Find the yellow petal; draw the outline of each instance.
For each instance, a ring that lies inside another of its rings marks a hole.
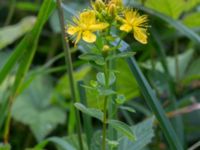
[[[120,26],[120,30],[122,31],[129,32],[132,30],[132,26],[128,24],[122,24],[124,25]]]
[[[125,13],[125,18],[127,22],[132,23],[134,19],[135,19],[137,15],[137,11],[130,10],[126,10]]]
[[[93,31],[102,30],[108,27],[110,25],[107,23],[98,23],[96,24],[90,25],[88,28],[88,29]]]
[[[90,11],[86,11],[81,13],[80,16],[80,22],[87,25],[94,24],[96,22],[96,18],[95,11],[91,10]]]
[[[136,27],[135,29],[134,27],[134,36],[136,40],[143,44],[147,44],[147,40],[146,29]]]
[[[96,41],[96,35],[89,31],[84,31],[82,36],[83,40],[89,43],[92,43]]]
[[[133,26],[139,27],[143,27],[141,26],[146,27],[147,25],[148,18],[147,15],[141,15],[143,16],[135,17],[132,24],[133,24]]]
[[[123,23],[127,23],[127,22],[124,18],[117,16],[116,15],[116,20],[117,20]]]
[[[67,33],[71,35],[73,35],[79,31],[79,27],[71,26],[67,29]]]

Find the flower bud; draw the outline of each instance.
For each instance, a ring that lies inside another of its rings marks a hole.
[[[110,47],[108,45],[104,45],[102,50],[102,54],[105,56],[107,56],[110,50]]]
[[[116,5],[112,3],[108,6],[108,12],[110,15],[111,16],[116,16],[117,12],[116,7]]]
[[[123,7],[123,5],[122,0],[112,0],[109,2],[115,4],[117,8],[119,8]]]
[[[96,0],[93,4],[93,8],[98,11],[100,11],[105,8],[105,3],[101,0]]]

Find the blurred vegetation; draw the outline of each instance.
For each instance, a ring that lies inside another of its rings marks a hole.
[[[41,8],[43,0],[1,0],[0,5],[0,117],[0,150],[9,150],[11,146],[13,150],[21,150],[36,147],[34,150],[39,150],[46,145],[46,149],[50,150],[59,149],[67,149],[65,150],[78,149],[78,144],[76,137],[75,124],[76,120],[70,96],[69,78],[66,74],[65,62],[61,40],[59,20],[54,0],[45,5]],[[124,0],[125,4],[149,15],[149,39],[147,45],[141,45],[134,41],[131,35],[126,37],[125,42],[136,53],[135,57],[140,68],[150,84],[163,107],[177,134],[182,146],[186,149],[194,150],[195,144],[199,142],[200,136],[200,35],[200,0]],[[117,60],[117,83],[116,88],[119,93],[123,93],[126,98],[126,102],[122,105],[131,107],[136,113],[126,109],[119,109],[118,114],[119,119],[122,120],[132,126],[132,130],[136,131],[137,141],[133,142],[129,142],[126,138],[120,139],[119,150],[168,150],[170,146],[167,143],[162,131],[159,127],[154,115],[145,101],[141,90],[128,65],[124,59]],[[75,47],[70,38],[70,47],[73,60],[74,76],[76,81],[82,80],[89,84],[91,80],[95,80],[95,75],[98,71],[98,67],[92,67],[92,65],[78,58],[79,55],[88,51],[92,47],[85,45]],[[89,1],[79,0],[64,0],[62,7],[64,11],[66,23],[71,22],[71,17],[83,9],[89,7]],[[97,119],[92,118],[93,131],[92,140],[90,147],[91,150],[99,150],[101,144],[99,138],[100,123]],[[88,107],[101,108],[103,102],[97,99],[97,93],[86,90],[87,100]],[[11,119],[9,138],[9,145],[3,144],[4,140],[6,121],[10,113],[12,120]],[[10,99],[15,99],[11,108],[9,106]],[[88,148],[86,141],[85,135],[83,135],[85,148]],[[77,89],[77,97],[79,97],[78,87]]]

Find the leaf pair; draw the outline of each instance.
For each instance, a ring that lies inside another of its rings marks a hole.
[[[122,58],[132,57],[135,53],[136,52],[122,52],[124,53],[119,53],[107,56],[105,59],[102,55],[93,53],[86,53],[79,56],[80,59],[89,61],[93,61],[97,64],[100,65],[104,65],[106,61],[115,59]]]
[[[128,125],[120,121],[116,120],[107,120],[107,122],[108,124],[119,132],[123,134],[123,135],[127,137],[131,140],[133,141],[137,139],[136,138],[134,134]],[[84,104],[78,103],[76,103],[74,104],[77,109],[86,114],[95,118],[100,119],[98,120],[103,121],[103,112],[98,109],[88,108],[83,105]]]

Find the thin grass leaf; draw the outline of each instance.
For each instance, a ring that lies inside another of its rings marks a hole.
[[[152,28],[151,30],[151,34],[150,34],[152,38],[150,39],[154,40],[152,42],[155,48],[156,48],[160,58],[161,62],[162,65],[165,72],[169,75],[168,65],[167,63],[165,51],[164,47],[155,29]]]
[[[152,110],[160,124],[162,130],[169,144],[171,149],[183,150],[183,147],[182,147],[178,138],[170,122],[167,117],[166,118],[165,112],[155,94],[151,88],[149,84],[144,76],[141,71],[135,59],[133,58],[127,58],[127,62],[129,66],[131,71],[136,79],[136,80],[138,83],[139,88],[140,88],[142,93],[144,96],[147,103]],[[121,43],[125,46],[123,46],[119,49],[121,52],[128,51],[130,50],[130,46],[127,43],[123,42]]]
[[[18,91],[30,66],[32,61],[35,54],[39,39],[39,36],[41,32],[43,26],[45,22],[49,17],[54,8],[55,5],[54,5],[53,1],[51,1],[45,0],[40,10],[36,24],[34,27],[33,31],[32,29],[32,34],[36,36],[31,37],[32,41],[31,43],[30,41],[27,43],[30,43],[27,47],[26,49],[29,50],[29,51],[25,53],[21,60],[21,62],[18,70],[17,73],[14,85],[15,92],[17,93]]]
[[[30,59],[33,54],[32,54],[35,50],[36,49],[40,33],[41,33],[42,28],[44,25],[55,6],[54,2],[51,0],[49,1],[44,1],[43,5],[40,10],[37,20],[33,28],[30,33],[27,34],[17,46],[14,51],[8,59],[7,61],[2,68],[2,69],[0,72],[0,84],[2,83],[7,75],[16,64],[16,63],[23,55],[25,51],[30,51],[25,54],[28,56],[28,54]],[[33,51],[32,53],[30,50],[30,49]]]
[[[93,132],[92,124],[91,119],[92,118],[86,115],[87,114],[82,114],[83,118],[83,126],[86,136],[88,147],[90,147],[91,141],[93,139],[91,139]],[[78,86],[80,98],[80,102],[84,104],[86,107],[87,105],[87,101],[85,88],[81,85],[84,85],[83,81],[78,81]]]
[[[5,69],[4,71],[6,70],[6,72],[2,72],[1,71],[0,76],[0,84],[2,79],[2,82],[6,76],[14,65],[18,59],[18,55],[21,56],[23,56],[17,72],[14,84],[12,87],[11,92],[9,99],[8,113],[5,125],[4,139],[8,141],[10,127],[11,113],[12,104],[16,97],[19,93],[19,90],[23,82],[25,76],[29,68],[36,50],[39,39],[39,36],[43,27],[44,23],[46,22],[55,6],[54,2],[51,0],[45,0],[39,12],[38,18],[31,32],[24,38],[25,40],[20,43],[20,45],[23,49],[22,50],[18,48],[11,56],[12,59],[10,60],[9,58],[3,69]],[[4,68],[7,67],[10,66],[10,68]],[[17,57],[16,55],[17,53]]]
[[[176,108],[176,98],[174,94],[172,93],[176,92],[174,90],[174,85],[172,76],[170,74],[169,64],[166,58],[165,50],[163,45],[155,29],[152,28],[151,30],[151,34],[154,46],[156,47],[157,51],[158,54],[160,59],[160,63],[161,63],[164,70],[164,71],[167,75],[165,80],[167,80],[169,85],[170,94],[170,98],[172,101],[171,106],[172,104],[175,110]],[[183,130],[183,126],[181,116],[179,116],[172,119],[172,124],[179,138],[181,139],[182,145],[184,145]],[[182,63],[181,64],[182,66]]]

